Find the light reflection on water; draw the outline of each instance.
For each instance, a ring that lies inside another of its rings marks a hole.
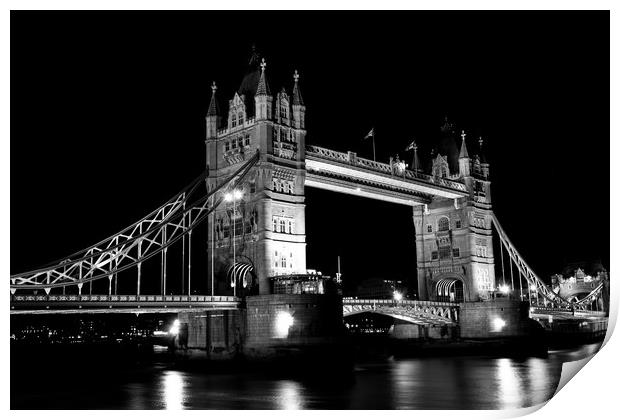
[[[38,405],[69,409],[76,408],[75,401],[82,401],[80,408],[133,409],[502,409],[526,407],[544,402],[553,396],[561,375],[562,362],[583,358],[595,352],[601,346],[593,345],[566,351],[551,352],[548,358],[525,358],[521,359],[478,357],[419,358],[357,364],[351,381],[340,381],[326,373],[321,378],[312,380],[270,377],[256,373],[209,373],[202,371],[180,371],[162,366],[153,366],[121,380],[105,398],[89,399],[93,393],[86,382],[74,389],[69,385],[53,387],[43,396],[49,401],[41,400],[41,394],[24,391],[11,394],[12,408],[26,408]]]
[[[176,371],[171,370],[163,373],[161,380],[161,387],[162,399],[164,403],[164,407],[167,409],[182,409],[184,408],[183,404],[185,399],[185,380],[184,375],[186,374]]]

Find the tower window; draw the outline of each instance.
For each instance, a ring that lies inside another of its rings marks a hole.
[[[458,229],[462,227],[461,220],[456,220],[455,223],[455,228]]]
[[[438,258],[438,252],[436,251],[432,251],[431,254],[431,259],[433,260],[437,260]]]
[[[237,115],[233,114],[231,120],[231,127],[233,127],[233,128],[237,126],[237,121],[236,116]]]
[[[449,220],[447,217],[443,217],[439,219],[438,224],[438,231],[448,231],[449,229]]]
[[[244,122],[244,118],[243,113],[239,113],[238,116],[238,123],[241,127],[242,126]]]
[[[250,134],[246,134],[245,137],[245,145],[248,146],[250,145]]]
[[[450,258],[451,254],[451,250],[450,246],[442,246],[440,247],[439,248],[439,258],[441,259],[445,259]]]
[[[433,231],[432,226],[433,225],[429,224],[427,226],[427,232],[430,233]]]
[[[460,257],[460,249],[458,248],[453,248],[452,253],[453,251],[453,257],[457,258]]]

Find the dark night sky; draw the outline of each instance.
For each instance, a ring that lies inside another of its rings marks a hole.
[[[600,259],[609,268],[609,12],[349,12],[345,13],[225,12],[12,12],[11,19],[11,273],[31,269],[96,242],[135,221],[183,187],[204,169],[204,119],[209,101],[211,80],[217,80],[221,104],[230,99],[241,81],[253,42],[268,61],[267,75],[273,92],[292,85],[292,72],[298,68],[307,109],[308,143],[372,157],[371,143],[360,141],[372,126],[376,126],[377,155],[380,161],[400,152],[415,136],[425,157],[445,115],[470,134],[470,141],[482,134],[487,140],[495,211],[518,249],[543,279],[560,270],[566,262]],[[411,278],[414,274],[415,252],[410,208],[307,189],[308,267],[334,273],[337,253],[343,256],[343,271],[349,280],[378,275],[388,278]]]

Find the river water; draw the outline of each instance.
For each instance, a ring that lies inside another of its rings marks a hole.
[[[25,378],[11,371],[11,409],[63,409],[506,409],[527,407],[544,402],[553,396],[560,378],[563,362],[581,359],[597,351],[601,344],[592,344],[565,350],[551,351],[546,359],[533,357],[519,359],[484,357],[458,357],[394,359],[356,363],[353,374],[345,381],[330,376],[309,378],[279,377],[256,372],[210,373],[200,370],[181,370],[168,363],[155,362],[126,374],[114,374],[99,371],[96,363],[65,367],[66,377],[46,377],[44,371],[37,370],[42,376],[35,375]]]

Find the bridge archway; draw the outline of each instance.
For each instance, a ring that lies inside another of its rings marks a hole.
[[[455,273],[446,273],[434,279],[433,291],[434,295],[434,300],[442,302],[449,302],[460,303],[465,301],[468,291],[466,288],[466,279],[462,275]]]
[[[254,265],[250,258],[242,255],[243,256],[239,256],[240,261],[236,261],[233,265],[231,262],[226,271],[226,279],[231,288],[235,286],[235,280],[236,278],[237,288],[252,291],[256,284],[257,277]]]

